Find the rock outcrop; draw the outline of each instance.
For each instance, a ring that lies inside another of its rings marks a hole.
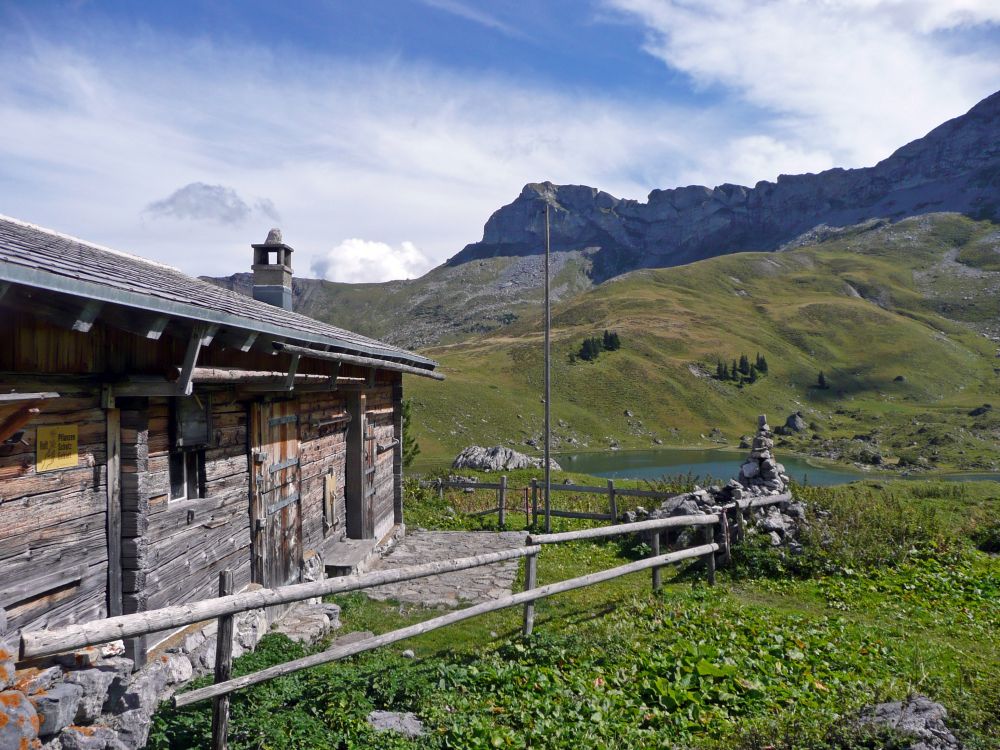
[[[897,746],[911,750],[961,750],[961,744],[946,725],[947,711],[943,706],[922,695],[911,695],[904,701],[879,704],[863,711],[859,723],[887,727],[913,739],[907,744],[902,744]]]
[[[693,186],[651,191],[646,202],[618,198],[593,187],[545,182],[526,185],[517,199],[495,212],[486,223],[482,240],[469,245],[447,262],[451,265],[489,257],[535,255],[544,248],[546,203],[550,204],[551,241],[554,251],[590,251],[595,282],[638,268],[674,266],[729,252],[775,250],[802,237],[816,239],[815,235],[875,219],[897,220],[907,216],[946,211],[978,215],[996,208],[1000,195],[1000,91],[983,100],[964,115],[942,124],[924,137],[901,148],[874,167],[858,169],[833,168],[818,174],[780,175],[776,182],[760,181],[754,187],[726,184],[713,188]]]
[[[452,468],[459,469],[471,469],[487,471],[505,471],[528,468],[544,468],[544,458],[530,457],[507,447],[498,445],[491,447],[469,446],[462,450],[452,464]],[[550,469],[558,471],[562,469],[554,459],[550,459]]]
[[[735,508],[742,510],[752,507],[754,499],[784,495],[789,490],[789,479],[782,465],[776,462],[771,452],[773,442],[765,414],[758,417],[758,430],[752,441],[750,456],[742,465],[738,477],[730,480],[726,485],[698,489],[668,498],[657,508],[650,510],[641,507],[622,514],[621,521],[627,523],[641,520],[690,515],[717,513],[727,506],[734,509],[729,518],[731,534],[735,532]],[[801,502],[789,501],[767,506],[759,513],[748,518],[749,532],[766,534],[773,546],[788,546],[793,552],[801,549],[795,537],[805,524],[805,507]],[[671,542],[690,542],[693,531],[689,529],[672,535]]]

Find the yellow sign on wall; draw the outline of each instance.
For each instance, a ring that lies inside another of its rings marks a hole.
[[[76,467],[78,463],[78,429],[76,425],[58,425],[56,426],[41,426],[37,427],[36,464],[36,473]]]

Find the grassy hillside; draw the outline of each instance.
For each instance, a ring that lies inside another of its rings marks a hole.
[[[754,415],[764,412],[778,425],[793,411],[802,411],[811,429],[786,441],[789,447],[844,460],[875,461],[880,454],[886,463],[943,468],[998,469],[1000,361],[995,337],[1000,335],[1000,272],[996,271],[1000,234],[996,225],[953,215],[939,215],[839,232],[817,245],[772,254],[746,253],[720,257],[677,268],[632,272],[556,306],[553,316],[553,426],[561,448],[653,447],[655,440],[670,444],[707,444],[711,439],[735,442],[752,428]],[[524,450],[540,438],[542,426],[542,370],[540,317],[536,313],[493,333],[426,351],[440,361],[448,379],[443,385],[409,377],[406,385],[424,458],[450,457],[467,444],[509,443]],[[712,378],[719,360],[764,354],[770,374],[743,388]],[[620,351],[603,353],[596,362],[569,361],[584,337],[615,329],[624,343]],[[993,400],[997,408],[972,417],[968,412]],[[829,390],[814,388],[820,369],[827,375]]]

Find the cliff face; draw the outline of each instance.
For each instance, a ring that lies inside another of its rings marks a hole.
[[[873,167],[848,170],[836,168],[821,173],[779,177],[777,182],[760,181],[754,188],[727,184],[711,189],[699,185],[651,192],[646,203],[618,198],[588,186],[533,183],[526,186],[516,200],[491,215],[481,241],[469,245],[447,262],[452,266],[484,258],[538,254],[544,249],[545,203],[550,203],[551,245],[556,251],[593,249],[593,280],[599,281],[636,268],[672,266],[730,252],[776,249],[818,226],[844,227],[878,217],[893,220],[925,213],[949,211],[985,218],[1000,217],[1000,91],[984,100],[964,115],[943,124],[924,137],[905,146]]]

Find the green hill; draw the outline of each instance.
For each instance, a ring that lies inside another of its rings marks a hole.
[[[733,443],[750,430],[755,414],[768,413],[778,425],[792,412],[801,410],[810,429],[785,439],[788,447],[833,458],[940,468],[994,470],[1000,468],[1000,358],[1000,231],[995,224],[939,213],[891,224],[882,221],[816,236],[816,244],[776,253],[745,253],[722,256],[680,267],[638,271],[615,278],[556,306],[553,312],[553,425],[558,449],[648,448],[656,444],[692,445],[723,441]],[[414,399],[414,421],[425,459],[450,457],[467,444],[509,443],[524,450],[541,441],[542,342],[539,310],[497,331],[425,351],[440,361],[449,379],[442,384],[407,378],[407,395]],[[744,387],[714,379],[717,363],[741,356],[767,358],[769,375]],[[583,340],[606,329],[618,331],[623,347],[591,362],[570,359]],[[993,400],[998,408],[973,417],[968,412]],[[814,388],[819,371],[825,372],[829,389]]]

